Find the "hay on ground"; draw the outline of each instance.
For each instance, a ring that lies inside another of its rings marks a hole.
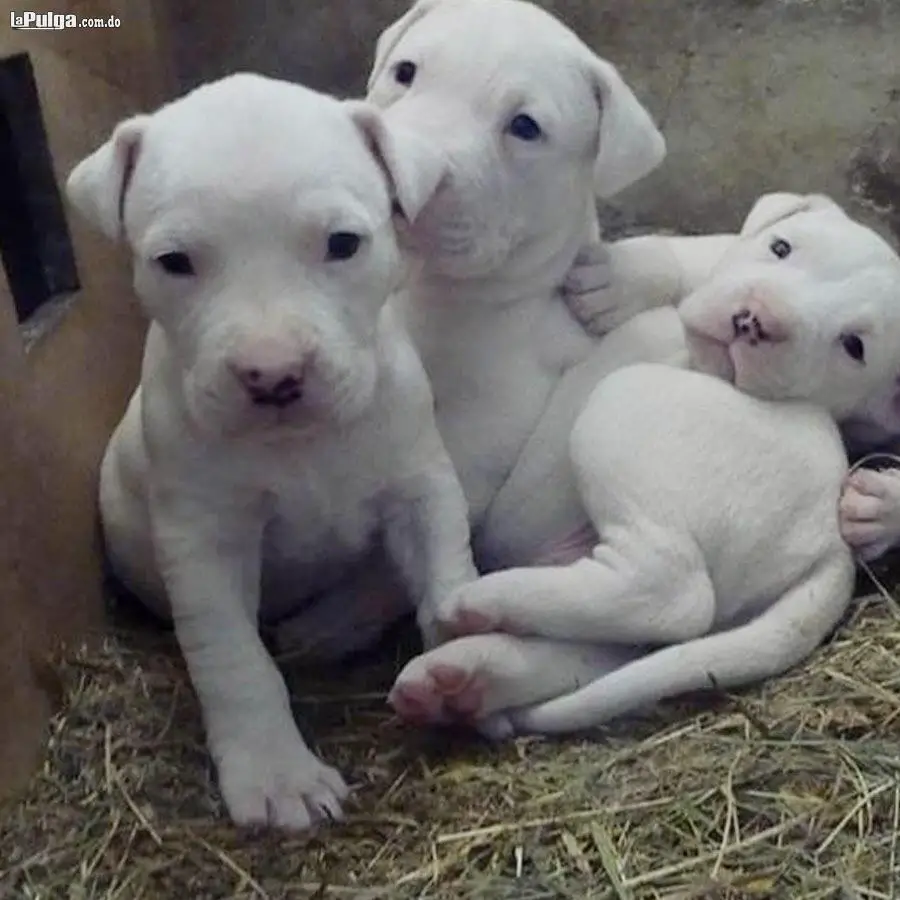
[[[507,898],[517,900],[552,898],[792,898],[842,900],[898,897],[900,813],[900,617],[890,601],[867,604],[808,665],[764,686],[733,696],[670,705],[648,720],[621,724],[592,740],[521,740],[496,748],[467,735],[418,732],[395,723],[383,701],[398,660],[313,676],[300,670],[289,674],[301,722],[324,756],[348,774],[356,789],[346,822],[307,837],[238,833],[225,820],[203,744],[197,709],[171,635],[120,627],[99,649],[74,655],[61,666],[69,702],[53,723],[48,759],[24,802],[8,810],[0,828],[0,897],[81,900],[208,898],[251,900],[299,898]]]

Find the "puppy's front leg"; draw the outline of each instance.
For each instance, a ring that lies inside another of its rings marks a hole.
[[[175,491],[156,491],[151,506],[156,551],[170,601],[176,634],[202,708],[210,752],[216,765],[220,787],[232,819],[240,825],[270,825],[299,830],[324,817],[339,817],[347,788],[339,774],[322,763],[305,744],[293,720],[286,685],[261,640],[257,628],[259,597],[262,522],[248,515],[239,517],[231,510],[215,512]]]
[[[435,619],[437,607],[458,588],[476,580],[478,576],[472,557],[467,505],[461,485],[435,426],[429,429],[428,452],[418,458],[425,460],[415,473],[399,480],[392,488],[386,505],[384,529],[386,551],[403,578],[417,609],[417,619],[426,648],[435,646],[441,639]]]
[[[676,304],[683,297],[682,274],[677,258],[670,250],[665,237],[653,235],[625,239],[609,244],[596,243],[585,246],[579,252],[563,284],[563,298],[573,316],[591,335],[602,336],[640,313],[657,307]]]
[[[589,244],[579,252],[563,284],[563,297],[571,313],[586,330],[596,336],[604,335],[641,313],[658,307],[676,305],[704,281],[735,241],[735,235],[673,236],[654,234],[627,238],[606,244]]]
[[[451,640],[410,660],[397,678],[387,700],[402,718],[415,723],[470,723],[492,737],[509,736],[510,721],[503,713],[563,695],[595,680],[642,655],[642,648],[513,636],[508,634],[485,634],[468,636]]]

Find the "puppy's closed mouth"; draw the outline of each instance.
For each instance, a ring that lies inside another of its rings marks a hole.
[[[261,407],[273,407],[277,409],[284,409],[296,403],[301,397],[301,393],[297,392],[286,395],[273,395],[257,396],[253,398],[252,402],[254,406]]]
[[[715,376],[731,384],[735,384],[736,374],[735,366],[731,351],[731,342],[711,335],[691,327],[685,326],[685,332],[690,353],[694,366],[701,371]]]

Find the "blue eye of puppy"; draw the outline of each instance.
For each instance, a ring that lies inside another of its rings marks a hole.
[[[526,114],[520,113],[515,116],[510,122],[507,129],[511,135],[523,141],[530,142],[538,140],[543,134],[542,130],[538,123],[530,116]]]
[[[411,85],[415,78],[417,72],[417,68],[416,64],[408,60],[404,60],[397,63],[394,69],[394,76],[397,83],[407,86]]]
[[[168,274],[179,277],[185,277],[195,274],[192,262],[189,256],[185,252],[175,252],[163,253],[155,259],[156,263]]]
[[[770,247],[771,252],[779,259],[784,259],[790,255],[792,251],[792,245],[787,241],[780,238],[776,238],[771,242]]]
[[[355,256],[358,251],[362,241],[361,237],[357,234],[350,232],[334,232],[328,237],[327,252],[327,257],[329,261],[336,261],[347,260]]]
[[[861,363],[865,363],[865,346],[863,341],[857,334],[850,334],[842,335],[840,339],[844,350],[851,358]]]

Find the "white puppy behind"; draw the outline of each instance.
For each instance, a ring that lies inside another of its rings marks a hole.
[[[507,569],[461,589],[439,612],[448,630],[470,636],[443,645],[410,662],[393,687],[392,700],[400,712],[416,719],[470,718],[492,733],[566,731],[595,725],[669,696],[714,685],[729,688],[779,673],[804,659],[839,621],[851,597],[855,566],[838,528],[837,502],[848,461],[833,417],[845,418],[867,403],[893,369],[900,336],[900,259],[877,234],[850,219],[828,198],[769,194],[754,207],[743,232],[706,284],[687,298],[679,308],[696,372],[642,364],[612,373],[595,389],[571,436],[572,458],[581,494],[601,538],[591,554],[567,566]],[[542,671],[521,669],[515,680],[508,660],[484,642],[497,641],[495,631],[558,642],[542,646]],[[620,665],[599,644],[590,659],[584,641],[620,644],[634,656]],[[566,692],[565,696],[527,709],[535,701]]]
[[[476,556],[483,569],[577,556],[589,551],[595,539],[575,486],[567,451],[568,433],[592,387],[604,373],[638,360],[678,361],[686,356],[680,325],[670,310],[648,313],[599,342],[578,325],[563,301],[560,287],[580,269],[578,290],[594,290],[592,258],[578,259],[578,250],[598,238],[595,196],[610,196],[646,175],[664,159],[665,143],[653,120],[613,66],[595,54],[555,17],[524,0],[421,0],[379,37],[367,99],[383,109],[385,130],[399,139],[413,135],[433,146],[443,172],[438,188],[416,217],[399,226],[404,245],[416,258],[412,276],[395,304],[409,328],[432,382],[439,426],[468,498]],[[334,630],[334,621],[321,605],[281,628],[280,644],[293,648],[302,637]],[[366,607],[359,591],[343,595],[342,609]]]
[[[667,324],[631,323],[632,331],[597,342],[574,321],[559,293],[580,248],[598,234],[595,198],[614,194],[648,173],[662,161],[666,144],[648,113],[612,65],[599,57],[555,17],[524,0],[421,0],[379,37],[367,98],[383,109],[388,131],[429,137],[444,161],[445,173],[435,194],[400,234],[420,262],[399,302],[433,385],[440,428],[469,500],[479,562],[486,568],[525,563],[567,541],[586,522],[572,484],[565,443],[573,420],[600,374],[634,360],[667,360],[684,349],[679,324],[670,318]]]
[[[127,241],[133,252],[136,293],[151,320],[140,383],[107,449],[101,472],[100,501],[105,538],[115,571],[148,606],[171,617],[203,710],[208,742],[228,809],[235,822],[303,828],[324,816],[338,817],[347,789],[340,775],[308,750],[293,719],[285,683],[259,637],[258,622],[287,613],[312,595],[330,590],[383,545],[416,603],[426,632],[431,611],[451,591],[474,577],[464,497],[434,423],[428,382],[417,355],[384,303],[403,275],[391,219],[392,198],[411,219],[441,176],[424,147],[384,133],[378,111],[359,101],[341,102],[292,84],[241,73],[207,85],[153,113],[123,121],[106,143],[74,169],[67,185],[72,204],[112,238]]]

